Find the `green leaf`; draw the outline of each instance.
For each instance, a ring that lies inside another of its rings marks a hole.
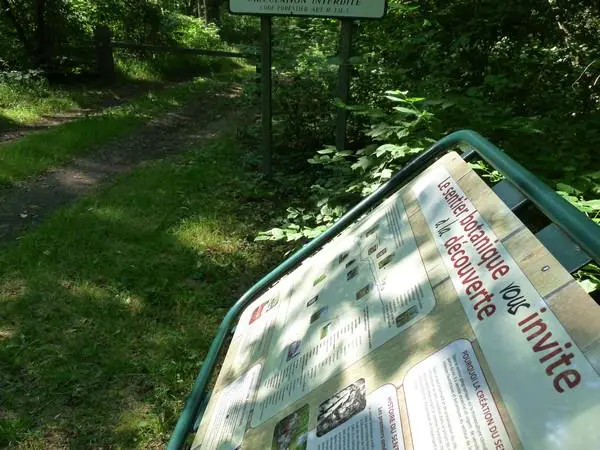
[[[381,171],[380,176],[381,179],[386,180],[392,177],[392,171],[389,169],[385,169]]]
[[[403,107],[398,106],[393,108],[395,110],[402,113],[409,114],[417,115],[418,113],[418,111],[409,108]]]
[[[327,146],[325,149],[319,150],[318,149],[317,153],[323,155],[335,153],[336,150],[335,147],[331,146]]]
[[[304,233],[300,232],[296,232],[287,235],[286,238],[288,242],[292,241],[296,241],[304,237]]]
[[[404,96],[408,94],[408,91],[392,90],[387,90],[389,91],[385,91],[385,94],[397,96],[398,95],[402,95]]]
[[[392,101],[397,102],[404,102],[404,99],[396,97],[396,96],[387,95],[384,97]]]
[[[409,135],[411,133],[406,129],[402,129],[396,132],[397,139],[401,139]]]
[[[583,201],[581,203],[582,205],[593,210],[600,210],[600,199],[593,199],[595,200]]]
[[[379,157],[386,153],[394,153],[395,156],[402,156],[403,153],[404,155],[403,147],[398,146],[393,144],[385,144],[378,147],[375,153],[376,156]]]
[[[278,239],[283,238],[285,234],[283,229],[277,228],[271,228],[273,229],[266,231],[273,237],[271,238]]]
[[[598,288],[598,284],[594,282],[589,279],[585,279],[583,280],[579,280],[578,282],[579,284],[585,291],[588,294],[594,291]]]
[[[373,127],[367,134],[368,135],[375,138],[378,137],[385,135],[389,135],[390,133],[390,128],[391,128],[388,124],[382,123]]]
[[[372,159],[366,156],[365,156],[358,158],[358,161],[351,166],[352,170],[354,170],[361,169],[366,170],[373,165],[373,163]]]

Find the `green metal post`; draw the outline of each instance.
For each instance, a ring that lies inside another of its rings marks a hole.
[[[270,177],[272,173],[272,151],[271,147],[272,141],[272,112],[271,108],[272,102],[272,53],[271,49],[272,27],[272,20],[270,16],[261,16],[261,49],[262,53],[261,60],[261,94],[262,112],[261,116],[262,124],[262,141],[263,157],[262,166],[265,176]]]
[[[339,69],[338,92],[339,98],[344,105],[349,104],[350,94],[350,82],[351,66],[349,61],[351,53],[352,31],[352,19],[341,19],[341,33],[339,54],[341,59]],[[346,108],[337,107],[336,130],[336,147],[338,151],[344,150],[346,146],[346,134],[348,111]]]

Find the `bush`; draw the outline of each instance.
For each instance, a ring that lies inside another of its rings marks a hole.
[[[196,18],[176,13],[164,15],[161,28],[171,44],[186,47],[208,49],[218,49],[223,45],[219,36],[218,28],[213,24],[208,24],[201,19]]]
[[[238,44],[242,44],[257,43],[260,37],[260,20],[257,16],[243,15],[234,15],[229,13],[227,9],[223,8],[221,17],[220,28],[220,35],[225,41]]]
[[[212,71],[219,71],[225,63],[230,65],[231,61],[223,63],[222,58],[208,57],[182,53],[155,52],[119,51],[116,57],[117,66],[123,77],[152,81],[159,81],[164,78],[169,79],[182,79]],[[208,24],[200,19],[176,13],[163,15],[161,28],[164,38],[161,44],[177,47],[193,48],[215,50],[227,48],[220,38],[217,27],[213,24]]]
[[[315,237],[328,228],[352,206],[362,198],[367,196],[383,184],[406,162],[434,142],[429,136],[436,133],[437,122],[433,113],[427,110],[433,106],[425,102],[423,98],[410,97],[404,91],[387,91],[383,97],[388,101],[388,107],[384,110],[371,108],[367,106],[356,106],[351,108],[354,114],[365,117],[369,123],[364,132],[371,142],[357,151],[347,150],[339,151],[334,147],[330,146],[318,151],[308,162],[318,170],[319,176],[311,188],[312,194],[307,203],[287,208],[287,215],[278,227],[259,234],[256,240],[280,240],[293,241]]]

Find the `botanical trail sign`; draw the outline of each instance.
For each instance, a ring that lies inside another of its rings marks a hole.
[[[384,16],[386,7],[386,0],[230,0],[230,12],[235,14],[262,15],[287,15],[344,18],[356,18],[379,19]]]
[[[452,151],[359,219],[252,302],[241,315],[191,450],[302,450],[448,450],[452,449],[527,450],[596,450],[600,441],[600,309],[561,265],[460,156]]]

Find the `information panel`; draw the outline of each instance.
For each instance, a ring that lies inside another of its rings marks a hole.
[[[230,0],[230,12],[236,14],[261,15],[285,15],[329,17],[380,19],[385,15],[386,7],[386,0]]]
[[[600,428],[594,425],[600,415],[600,308],[456,153],[451,153],[325,246],[248,307],[242,315],[193,445],[194,449],[313,449],[317,450],[376,449],[592,449],[600,442]]]

